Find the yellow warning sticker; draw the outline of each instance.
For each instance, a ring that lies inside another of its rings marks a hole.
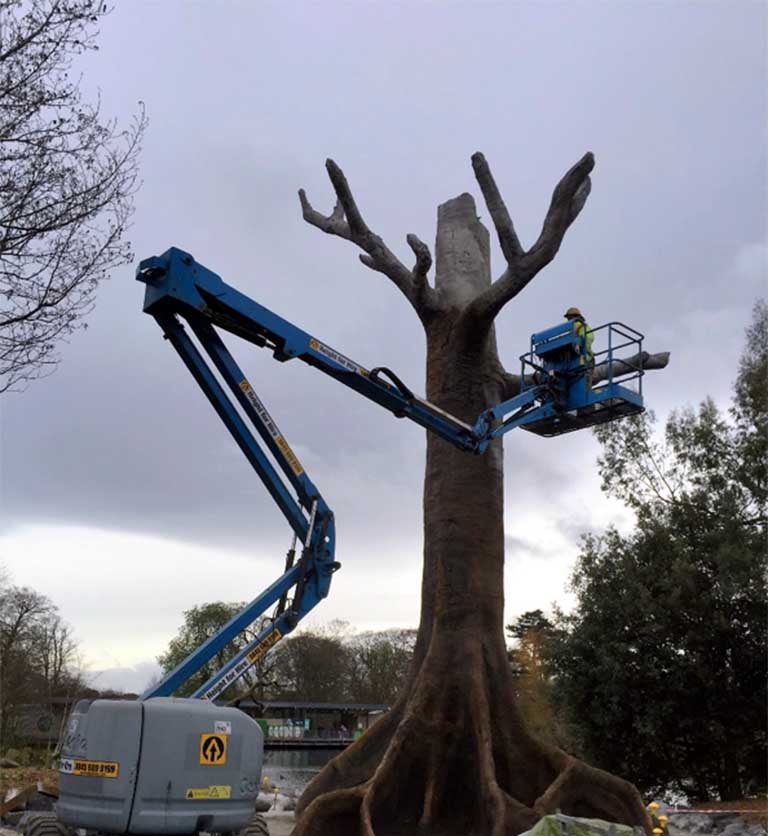
[[[274,440],[280,437],[280,432],[263,403],[253,389],[247,379],[244,378],[239,384],[239,388],[247,398],[257,414],[259,418]]]
[[[309,339],[309,347],[314,351],[321,354],[330,359],[346,370],[355,373],[362,373],[364,370],[353,361],[334,349],[314,338]]]
[[[64,774],[82,776],[87,776],[103,778],[118,778],[119,774],[119,763],[115,762],[105,762],[82,759],[62,758],[60,764],[59,771]]]
[[[297,457],[288,444],[284,437],[280,436],[276,441],[276,443],[288,462],[289,465],[296,476],[301,475],[304,471]]]
[[[186,799],[231,799],[231,785],[213,785],[206,788],[187,788],[185,795]]]
[[[199,762],[202,765],[226,765],[228,735],[205,733],[200,735]]]
[[[248,399],[260,420],[271,436],[277,446],[281,450],[293,472],[297,476],[301,475],[304,471],[297,457],[281,434],[274,421],[246,378],[239,383],[239,388]]]
[[[270,649],[283,637],[279,630],[274,629],[262,642],[248,652],[229,672],[224,675],[210,688],[202,695],[201,699],[212,700],[227,687],[241,676],[248,670]]]
[[[275,629],[258,645],[247,654],[247,660],[250,664],[254,664],[259,659],[270,649],[282,639],[282,635],[278,629]]]

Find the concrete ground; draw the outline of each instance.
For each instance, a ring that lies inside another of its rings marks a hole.
[[[270,836],[289,836],[295,824],[295,819],[293,813],[277,813],[273,815],[267,815],[266,818],[268,824]]]

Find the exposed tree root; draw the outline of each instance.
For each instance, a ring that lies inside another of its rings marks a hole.
[[[533,806],[540,815],[550,814],[559,809],[572,815],[590,816],[628,823],[649,826],[647,814],[641,798],[632,784],[607,772],[590,766],[574,758],[569,758],[569,763]]]
[[[542,816],[559,810],[570,815],[590,816],[650,828],[647,814],[638,793],[631,784],[588,765],[529,736],[515,709],[511,693],[497,694],[501,682],[512,685],[509,676],[483,660],[479,641],[463,659],[453,658],[449,677],[443,667],[444,654],[432,648],[408,693],[390,713],[332,763],[309,786],[299,805],[299,818],[292,836],[514,836],[531,827]]]

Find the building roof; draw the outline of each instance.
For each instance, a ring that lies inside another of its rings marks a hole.
[[[389,709],[389,705],[385,704],[353,703],[343,703],[267,700],[260,703],[266,709],[308,709],[320,711],[355,711],[364,712],[385,711]],[[238,708],[245,709],[258,705],[252,698],[244,698],[238,702]]]

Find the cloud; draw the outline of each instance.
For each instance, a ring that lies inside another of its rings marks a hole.
[[[742,245],[737,251],[730,266],[726,273],[728,280],[735,280],[749,296],[765,295],[768,291],[768,242],[753,242]]]
[[[554,261],[502,312],[495,327],[502,359],[513,372],[532,332],[556,322],[571,303],[584,308],[593,324],[619,319],[647,334],[647,350],[673,352],[669,369],[646,377],[646,400],[660,415],[708,393],[727,401],[753,296],[765,285],[765,172],[762,8],[743,6],[736,15],[724,5],[670,6],[662,33],[652,5],[588,5],[569,15],[566,38],[561,9],[541,4],[454,5],[413,7],[408,31],[393,6],[293,8],[288,4],[259,5],[234,16],[215,15],[207,4],[157,3],[149,30],[138,4],[123,4],[103,22],[99,51],[84,58],[85,84],[101,89],[105,113],[123,118],[143,99],[150,115],[131,241],[140,259],[179,245],[244,293],[366,366],[389,365],[417,392],[424,390],[425,338],[417,319],[389,280],[360,266],[354,245],[304,224],[295,191],[303,185],[317,208],[329,212],[335,202],[322,162],[331,155],[342,165],[368,223],[408,265],[407,232],[433,241],[437,204],[470,189],[487,224],[489,220],[469,164],[472,151],[484,150],[523,242],[535,241],[555,182],[588,147],[597,154],[592,194]],[[102,286],[88,329],[65,346],[60,371],[20,396],[0,399],[0,532],[13,570],[67,603],[69,618],[87,637],[100,669],[127,668],[162,648],[189,602],[259,589],[289,545],[288,526],[152,319],[141,312],[143,289],[127,265]],[[357,624],[413,623],[418,616],[424,430],[392,416],[301,362],[275,363],[268,352],[230,339],[234,355],[336,514],[342,563],[329,608]],[[559,594],[581,530],[594,530],[627,514],[602,496],[595,470],[596,445],[587,432],[548,441],[517,431],[506,438],[505,520],[508,539],[508,606],[543,609]],[[111,636],[99,635],[98,617],[118,620]],[[492,274],[499,275],[504,263],[494,241]],[[508,31],[519,33],[515,51],[504,48]],[[417,48],[429,30],[433,49]],[[124,637],[114,660],[108,644]],[[143,61],[135,62],[136,41],[143,43]],[[143,611],[135,630],[128,615]]]
[[[520,552],[530,556],[544,558],[552,556],[552,548],[545,545],[541,542],[533,541],[526,538],[513,536],[509,534],[505,536],[505,551],[509,554],[516,555]]]
[[[130,667],[109,668],[100,670],[89,670],[85,673],[88,684],[92,687],[101,691],[112,690],[119,692],[140,694],[151,684],[159,679],[162,672],[160,667],[156,662],[147,660]]]

